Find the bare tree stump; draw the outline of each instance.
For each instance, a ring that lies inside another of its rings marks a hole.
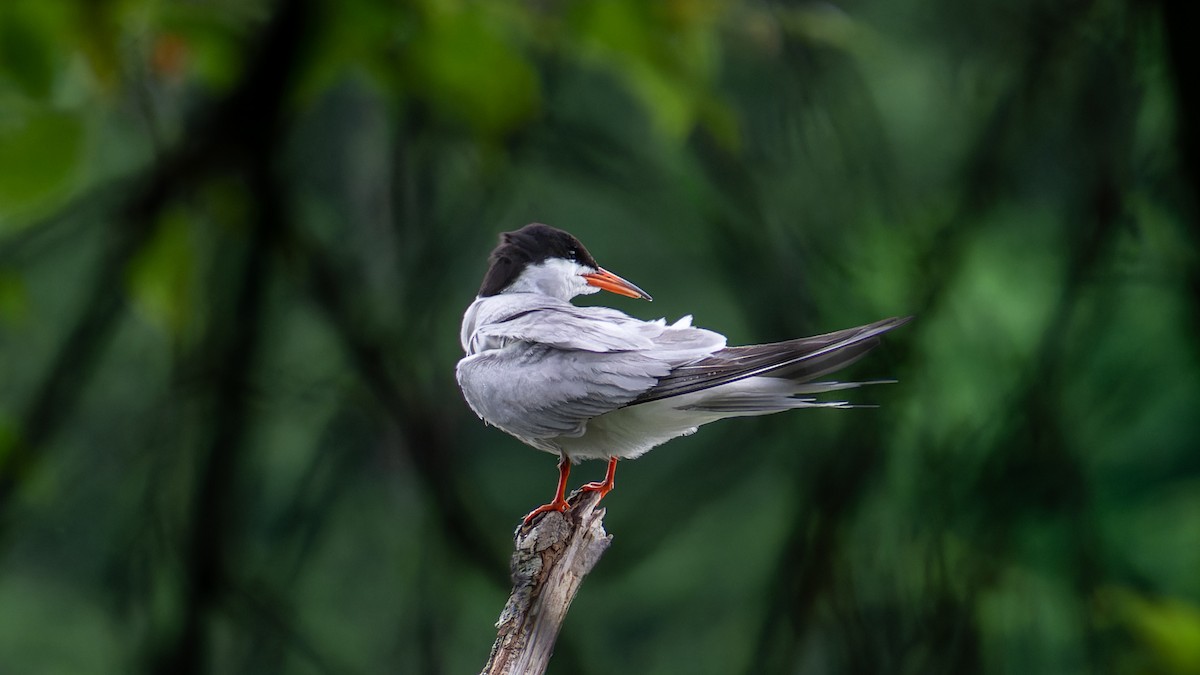
[[[543,516],[529,530],[520,525],[514,535],[515,549],[512,560],[513,590],[496,624],[498,634],[481,675],[541,675],[547,667],[557,637],[570,605],[584,579],[610,544],[612,538],[603,528],[604,509],[596,509],[601,496],[596,491],[571,496],[572,508],[564,513],[549,513]]]

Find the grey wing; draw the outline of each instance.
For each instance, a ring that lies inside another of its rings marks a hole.
[[[607,352],[651,349],[654,345],[654,338],[663,331],[663,323],[641,321],[617,311],[605,308],[577,307],[564,303],[558,306],[536,307],[524,309],[507,316],[498,317],[475,330],[476,337],[486,342],[494,339],[544,344],[566,350],[584,350],[596,352]]]
[[[654,386],[641,393],[630,405],[639,404],[701,391],[753,377],[763,376],[799,383],[808,382],[853,363],[879,343],[879,336],[910,321],[912,317],[894,317],[858,327],[822,335],[768,344],[724,348],[698,360],[675,367]],[[824,389],[841,388],[835,384]]]
[[[473,410],[484,420],[538,447],[552,446],[553,437],[583,435],[588,420],[628,405],[670,373],[677,364],[692,362],[725,346],[725,339],[720,334],[691,326],[689,316],[669,326],[663,321],[642,321],[608,308],[582,307],[535,298],[481,298],[468,314],[465,343],[478,351],[459,361],[457,372],[460,387]]]
[[[590,419],[625,406],[651,387],[671,370],[668,364],[638,351],[600,353],[581,350],[566,350],[539,343],[519,342],[504,348],[468,357],[459,362],[457,373],[459,383],[470,406],[484,420],[517,437],[537,445],[548,445],[536,441],[583,434]]]

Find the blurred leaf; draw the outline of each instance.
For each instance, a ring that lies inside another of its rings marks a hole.
[[[612,73],[641,101],[658,131],[668,138],[681,141],[700,122],[705,123],[716,138],[727,145],[737,145],[737,125],[729,109],[717,99],[712,86],[720,56],[715,22],[724,8],[722,4],[709,2],[680,2],[658,5],[630,0],[582,3],[573,18],[580,54],[584,59]]]
[[[403,68],[411,76],[417,92],[439,115],[463,121],[476,132],[487,137],[501,136],[514,130],[537,113],[541,106],[541,95],[538,77],[532,65],[499,25],[473,6],[458,11],[430,12],[429,25],[404,47]]]
[[[135,304],[144,316],[172,336],[178,336],[188,329],[196,314],[193,305],[195,263],[187,217],[178,211],[166,215],[154,238],[133,260],[128,271],[128,287]]]
[[[8,414],[4,410],[0,410],[0,466],[4,466],[8,459],[17,448],[20,438],[19,426],[17,420]]]
[[[869,32],[850,15],[833,4],[814,4],[804,6],[782,9],[775,13],[784,32],[795,34],[813,43],[848,50],[861,47],[864,39],[869,38]]]
[[[0,234],[7,228],[4,219],[15,216],[29,216],[51,206],[70,189],[84,155],[85,129],[82,116],[77,113],[30,106],[11,106],[0,112]]]
[[[611,2],[584,3],[576,17],[577,27],[584,56],[611,70],[641,99],[659,130],[677,139],[690,129],[694,116],[689,96],[680,82],[661,71],[655,55],[655,42],[663,37],[649,19],[650,8],[643,3],[619,0]]]
[[[73,2],[43,2],[36,0],[6,0],[0,3],[0,90],[4,89],[5,80],[13,84],[22,95],[42,102],[51,96],[60,72],[65,69],[78,40],[78,5]]]
[[[1131,631],[1138,641],[1140,647],[1149,653],[1157,667],[1151,672],[1175,675],[1191,675],[1200,672],[1200,608],[1177,598],[1161,598],[1153,599],[1129,589],[1121,588],[1110,588],[1102,591],[1099,596],[1103,608],[1109,610],[1115,619]]]
[[[204,84],[217,90],[224,90],[233,84],[242,73],[244,42],[257,22],[256,2],[235,11],[214,13],[209,8],[191,3],[172,3],[163,7],[160,23],[156,30],[150,57],[158,74],[180,77],[193,73]],[[159,67],[169,64],[175,68],[176,72],[163,72]]]
[[[111,2],[101,3],[85,2],[76,4],[77,17],[72,32],[79,36],[71,41],[86,57],[96,81],[108,92],[119,86],[123,72],[122,53],[122,41],[128,38],[127,27],[122,25],[120,15],[122,8],[131,3]]]
[[[337,83],[349,73],[368,74],[386,88],[396,82],[395,49],[398,35],[406,27],[414,24],[410,9],[387,3],[374,2],[370,0],[346,0],[327,10],[319,21],[314,34],[313,56],[304,65],[298,85],[298,97],[304,101],[311,101]]]
[[[57,578],[38,569],[6,574],[0,585],[0,607],[21,609],[18,611],[0,612],[0,654],[4,654],[4,661],[0,663],[5,672],[31,674],[74,673],[81,674],[121,672],[120,641],[115,626],[109,621],[97,596],[82,591],[83,581]]]
[[[28,315],[29,305],[28,291],[22,277],[16,273],[5,271],[0,271],[0,322],[16,324],[26,319]]]
[[[48,20],[45,3],[15,2],[11,0],[0,5],[0,82],[7,79],[16,85],[23,94],[33,99],[44,99],[49,96],[54,78],[54,28]]]

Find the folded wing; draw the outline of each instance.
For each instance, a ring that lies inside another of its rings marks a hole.
[[[478,349],[458,363],[457,378],[470,406],[481,418],[537,447],[551,444],[554,437],[582,435],[589,420],[627,405],[666,376],[677,364],[693,362],[724,347],[725,339],[719,334],[690,326],[690,317],[668,326],[664,321],[640,321],[612,309],[540,302],[532,306],[484,307],[466,343]]]
[[[908,322],[912,317],[894,317],[862,326],[821,335],[767,344],[724,348],[695,361],[676,366],[653,386],[639,395],[628,405],[636,405],[710,390],[753,378],[770,378],[771,382],[763,382],[763,395],[775,401],[781,396],[841,389],[855,385],[832,382],[807,387],[799,386],[852,364],[879,343],[879,336]],[[736,388],[726,387],[746,404],[750,394],[745,387]]]

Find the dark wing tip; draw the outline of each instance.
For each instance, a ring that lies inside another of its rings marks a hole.
[[[699,361],[679,366],[632,403],[637,404],[694,392],[754,376],[763,375],[805,382],[848,366],[879,344],[881,335],[910,322],[914,317],[910,315],[883,319],[875,322],[822,335],[774,343],[725,348]]]
[[[907,315],[887,318],[862,326],[863,329],[873,331],[877,334],[893,330],[909,323],[915,319],[915,315]]]

